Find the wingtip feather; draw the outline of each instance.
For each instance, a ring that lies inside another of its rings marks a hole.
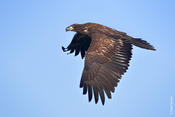
[[[64,52],[66,52],[66,48],[62,46],[63,53]]]

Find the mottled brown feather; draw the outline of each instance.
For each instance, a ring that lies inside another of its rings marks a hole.
[[[120,39],[117,40],[109,37],[105,35],[99,34],[98,36],[98,34],[94,36],[93,35],[92,40],[90,46],[86,54],[85,59],[85,67],[82,75],[81,84],[84,84],[84,86],[87,84],[95,87],[96,88],[94,92],[95,96],[94,94],[95,101],[97,104],[97,90],[100,95],[100,97],[103,105],[105,103],[104,92],[104,90],[108,97],[109,98],[111,98],[111,93],[109,92],[114,92],[114,87],[116,87],[122,74],[126,71],[129,65],[128,64],[131,57],[131,52],[132,48],[131,44],[126,43],[124,42]],[[88,77],[84,77],[84,74],[91,74],[93,71],[94,76],[89,79],[86,78]],[[88,100],[91,100],[91,94],[89,95],[90,99]],[[90,80],[90,82],[87,81]],[[92,83],[93,81],[93,85]]]

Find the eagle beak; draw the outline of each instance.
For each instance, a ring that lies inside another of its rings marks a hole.
[[[72,31],[74,28],[71,26],[70,26],[66,28],[66,31]]]

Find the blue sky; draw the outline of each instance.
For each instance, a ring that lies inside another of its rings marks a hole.
[[[108,116],[113,117],[156,117],[154,116],[164,117],[175,116],[175,103],[171,105],[174,108],[171,115],[170,113],[170,96],[175,100],[175,73],[174,68],[175,52],[175,21],[175,1],[171,0],[105,0],[107,1],[93,0],[84,1],[80,0],[24,0],[0,0],[0,7],[0,57],[0,117],[68,117],[72,116],[81,117],[97,116],[104,117]],[[76,23],[84,23],[86,22],[93,22],[102,24],[128,33],[128,35],[135,37],[141,37],[154,45],[157,50],[155,52],[134,47],[133,52],[133,57],[130,63],[129,69],[120,82],[115,92],[112,96],[112,100],[107,100],[104,107],[100,103],[96,105],[94,102],[89,103],[87,97],[82,95],[82,89],[79,88],[79,83],[83,67],[83,61],[80,56],[76,57],[63,53],[61,49],[62,45],[67,46],[70,42],[74,34],[73,32],[65,32],[65,28],[71,24]]]

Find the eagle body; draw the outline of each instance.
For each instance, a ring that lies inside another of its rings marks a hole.
[[[133,38],[127,35],[126,33],[115,30],[106,26],[94,23],[86,23],[84,24],[74,24],[66,28],[66,31],[75,31],[76,33],[67,48],[62,47],[62,48],[64,52],[69,51],[71,53],[75,52],[75,56],[76,56],[80,53],[81,53],[81,57],[86,59],[85,60],[84,67],[80,83],[80,88],[83,88],[83,94],[87,94],[88,92],[88,97],[89,101],[91,101],[94,94],[95,103],[97,103],[100,97],[102,103],[104,106],[105,100],[105,93],[109,99],[110,97],[111,99],[111,92],[114,92],[117,85],[120,80],[122,75],[125,73],[128,68],[130,59],[131,59],[132,53],[132,46],[134,45],[142,48],[151,50],[155,50],[154,47],[147,42],[139,38]]]

